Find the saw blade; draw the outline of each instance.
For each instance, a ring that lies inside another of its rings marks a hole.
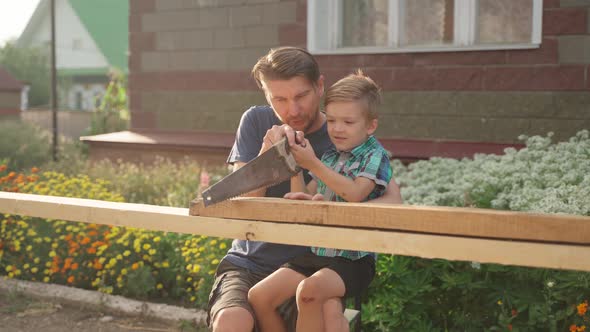
[[[228,175],[207,189],[202,193],[204,206],[208,206],[231,198],[239,196],[257,189],[271,186],[280,183],[289,179],[300,171],[300,167],[296,163],[295,159],[289,151],[289,146],[285,137],[269,149],[234,172]]]

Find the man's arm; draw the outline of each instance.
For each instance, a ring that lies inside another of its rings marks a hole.
[[[403,201],[399,187],[393,178],[392,178],[387,187],[385,193],[381,196],[377,198],[367,201],[367,203],[373,203],[396,204],[403,204]]]

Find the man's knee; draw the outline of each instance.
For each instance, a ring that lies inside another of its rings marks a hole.
[[[248,301],[252,306],[260,308],[261,307],[270,305],[269,302],[273,299],[267,296],[267,292],[265,292],[264,288],[258,287],[255,284],[248,292]]]
[[[212,323],[211,326],[213,332],[251,332],[254,327],[254,319],[251,314],[247,309],[239,307],[233,307],[229,308],[223,309],[216,314]]]

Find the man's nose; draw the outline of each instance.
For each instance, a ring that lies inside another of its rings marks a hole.
[[[290,116],[294,117],[298,116],[301,112],[301,107],[297,101],[293,100],[288,103],[288,111]]]

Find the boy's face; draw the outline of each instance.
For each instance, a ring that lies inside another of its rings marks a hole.
[[[323,93],[323,77],[321,77],[315,85],[305,78],[300,76],[297,76],[287,80],[262,80],[262,86],[267,100],[281,121],[290,126],[295,130],[307,133],[313,132],[317,130],[322,126],[323,120],[319,115],[320,100]]]
[[[351,102],[332,102],[326,106],[326,116],[329,136],[336,147],[338,151],[349,151],[365,142],[369,135],[373,134],[377,127],[377,119],[369,120],[366,115],[364,110],[367,106],[358,100]]]

